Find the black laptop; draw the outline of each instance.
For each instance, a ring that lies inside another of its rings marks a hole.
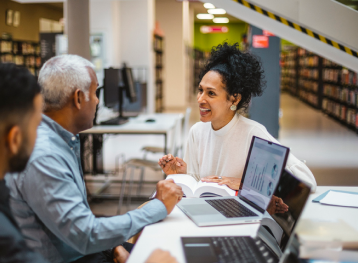
[[[231,263],[238,262],[257,263],[266,262],[271,263],[284,262],[284,258],[283,254],[287,254],[289,245],[293,238],[293,234],[296,224],[310,194],[310,187],[286,170],[284,170],[281,177],[276,190],[260,224],[259,229],[255,238],[248,236],[195,237],[181,237],[187,263],[198,263],[202,262],[209,263]],[[288,211],[283,213],[276,213],[276,204],[277,198],[281,198],[283,202],[288,206]]]

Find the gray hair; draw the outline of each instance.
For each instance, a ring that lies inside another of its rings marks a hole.
[[[91,83],[91,79],[87,67],[94,69],[94,65],[87,60],[77,55],[60,55],[50,59],[45,63],[40,71],[38,81],[42,88],[42,92],[44,99],[44,110],[57,110],[62,109],[67,102],[73,92],[77,89],[79,89],[84,92],[86,100],[89,100],[89,90]]]

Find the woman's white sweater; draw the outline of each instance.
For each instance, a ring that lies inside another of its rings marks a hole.
[[[236,113],[232,120],[224,127],[216,131],[212,129],[211,122],[204,123],[200,122],[196,123],[190,130],[186,147],[186,151],[184,156],[184,160],[187,164],[187,173],[191,175],[198,180],[203,177],[212,175],[242,178],[243,172],[247,156],[253,135],[273,142],[278,143],[276,139],[270,135],[264,126],[252,120],[246,118]],[[313,174],[305,164],[290,153],[287,162],[286,167],[291,173],[311,186],[311,190],[315,191],[317,185]]]

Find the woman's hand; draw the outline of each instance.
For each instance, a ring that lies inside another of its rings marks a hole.
[[[271,215],[278,213],[283,213],[287,212],[289,207],[284,203],[282,199],[273,195],[269,204],[266,210]]]
[[[166,175],[175,174],[186,174],[187,172],[187,165],[181,158],[172,156],[171,154],[168,154],[159,159],[158,163],[163,170],[163,171]]]
[[[218,183],[218,185],[226,185],[230,188],[234,190],[239,190],[239,189],[241,182],[241,178],[229,177],[220,177],[223,179],[221,179],[217,176],[208,176],[201,179],[201,181],[205,182]]]

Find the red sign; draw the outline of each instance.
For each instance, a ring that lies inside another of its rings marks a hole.
[[[267,30],[263,30],[263,35],[266,36],[276,36],[274,34]]]
[[[252,46],[255,48],[268,48],[269,46],[269,38],[267,36],[259,35],[254,35],[253,37]]]
[[[230,29],[226,26],[201,26],[200,29],[201,33],[205,34],[212,33],[227,33],[229,30]]]

